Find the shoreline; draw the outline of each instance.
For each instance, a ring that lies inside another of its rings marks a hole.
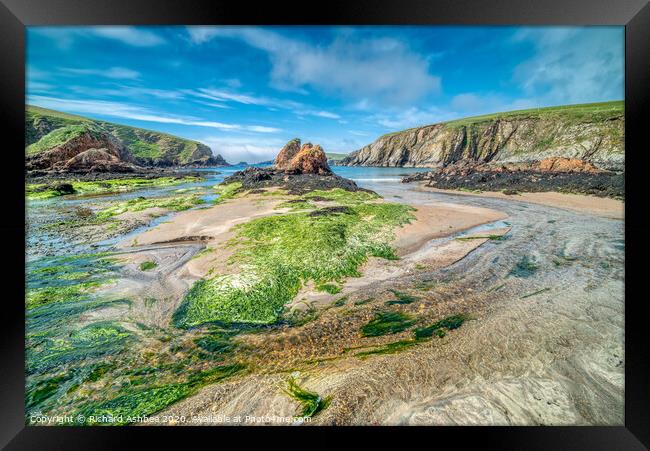
[[[417,182],[417,184],[413,189],[417,191],[427,192],[431,192],[464,196],[487,197],[507,200],[528,202],[536,204],[569,210],[580,213],[584,213],[606,218],[613,219],[624,220],[624,210],[625,202],[617,199],[593,196],[582,194],[563,193],[551,191],[547,192],[523,192],[513,195],[507,195],[502,192],[494,191],[470,192],[460,190],[444,189],[435,188],[426,186],[424,182]]]

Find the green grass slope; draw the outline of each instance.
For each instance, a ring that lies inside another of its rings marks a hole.
[[[561,120],[567,123],[579,123],[583,121],[592,122],[602,121],[603,122],[624,115],[624,101],[612,101],[606,102],[584,104],[564,105],[539,108],[499,112],[476,116],[467,117],[434,124],[427,124],[402,130],[384,134],[380,138],[387,137],[406,132],[420,129],[429,126],[443,124],[450,128],[454,128],[466,126],[476,126],[492,122],[499,119],[506,119],[510,120],[521,119],[556,119]]]
[[[196,161],[206,160],[213,155],[209,147],[201,143],[160,132],[91,119],[34,106],[28,105],[26,109],[25,127],[27,154],[32,155],[40,153],[62,144],[74,138],[87,131],[96,132],[106,131],[120,140],[140,164],[149,165],[167,165],[186,164]]]

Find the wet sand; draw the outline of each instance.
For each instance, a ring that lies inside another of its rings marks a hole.
[[[606,218],[617,219],[624,219],[624,202],[616,199],[576,194],[552,192],[533,192],[527,193],[523,192],[515,195],[507,195],[501,192],[492,192],[488,191],[472,193],[456,190],[446,190],[424,186],[424,183],[419,183],[417,189],[422,191],[442,193],[452,193],[458,195],[487,197],[527,202],[561,208]]]
[[[267,419],[264,424],[285,424],[273,418],[295,415],[298,405],[282,391],[292,372],[304,388],[332,398],[331,406],[313,419],[313,424],[325,424],[610,425],[623,425],[624,331],[622,221],[602,217],[597,209],[577,211],[554,204],[552,208],[541,203],[486,196],[448,194],[412,191],[407,199],[418,208],[438,202],[505,212],[511,226],[489,230],[494,235],[508,233],[505,241],[441,239],[413,251],[411,242],[404,245],[403,261],[449,256],[449,260],[378,279],[349,292],[347,304],[340,308],[324,307],[320,318],[306,325],[242,338],[256,353],[260,372],[202,389],[199,393],[166,409],[162,414],[247,416]],[[398,308],[411,313],[418,312],[433,321],[452,314],[469,313],[473,319],[447,335],[394,354],[359,358],[343,349],[367,348],[408,338],[407,332],[368,340],[359,338],[358,328],[389,301],[391,288],[419,295],[419,301]],[[516,276],[511,272],[524,257],[535,260],[538,269],[528,276]],[[372,301],[359,305],[353,301],[367,298]],[[198,424],[224,424],[216,419]]]

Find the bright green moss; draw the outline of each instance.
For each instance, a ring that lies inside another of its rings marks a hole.
[[[342,289],[339,285],[332,283],[321,283],[323,284],[319,284],[315,287],[317,291],[325,292],[329,294],[336,294],[341,293]]]
[[[123,425],[132,423],[137,421],[137,417],[148,416],[156,413],[168,406],[194,393],[201,387],[208,384],[219,382],[240,372],[245,368],[241,364],[218,366],[209,370],[191,375],[187,382],[171,384],[148,388],[119,396],[111,400],[96,404],[89,404],[82,408],[75,417],[83,416],[84,420],[81,424],[86,425]],[[115,421],[104,421],[105,417],[111,418]]]
[[[359,204],[373,200],[380,199],[379,195],[373,192],[360,190],[355,192],[344,190],[340,188],[336,188],[331,190],[315,190],[305,194],[303,197],[308,200],[315,198],[318,199],[325,199],[329,201],[336,202],[341,205],[346,205]]]
[[[334,214],[312,215],[308,212],[291,213],[260,218],[237,226],[235,239],[230,243],[236,249],[231,261],[242,269],[240,274],[220,275],[195,283],[174,317],[175,325],[182,327],[190,327],[209,322],[269,324],[277,320],[285,304],[292,300],[306,281],[314,281],[318,286],[349,277],[360,277],[358,269],[370,256],[389,255],[387,243],[391,241],[394,229],[412,219],[412,208],[406,205],[386,203],[356,203],[360,196],[366,198],[371,194],[363,192],[352,193],[341,190],[319,192],[321,196],[329,193],[339,201],[350,204],[351,214]]]
[[[214,187],[215,192],[220,196],[213,202],[216,204],[226,201],[228,199],[232,198],[241,191],[242,186],[241,182],[234,182],[229,184],[223,185],[218,185]]]
[[[110,280],[92,280],[70,285],[46,287],[40,288],[27,289],[26,296],[26,308],[31,309],[49,303],[70,302],[79,300],[91,293],[100,286],[110,282]]]
[[[142,271],[147,271],[155,268],[158,266],[156,262],[150,261],[144,261],[146,262],[142,262],[139,266],[139,269]]]
[[[48,338],[39,345],[27,351],[27,367],[29,373],[37,372],[41,373],[50,369],[59,367],[67,363],[119,352],[123,349],[127,342],[132,338],[132,334],[119,325],[108,322],[100,322],[91,324],[73,332],[69,336],[61,338]]]
[[[95,217],[99,220],[106,220],[112,217],[128,212],[133,212],[140,211],[151,208],[158,208],[176,211],[182,211],[204,203],[204,201],[199,195],[186,195],[179,196],[156,198],[149,198],[139,197],[125,201],[115,202],[112,206],[98,212]]]
[[[172,186],[185,183],[199,182],[201,177],[188,176],[186,177],[170,177],[148,178],[115,179],[96,181],[63,181],[60,183],[69,183],[73,186],[74,190],[77,195],[90,195],[126,192],[147,188]],[[26,195],[27,199],[34,200],[44,199],[61,196],[61,193],[52,189],[46,189],[48,185],[42,184],[26,184]]]

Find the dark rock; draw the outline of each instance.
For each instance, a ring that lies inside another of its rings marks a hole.
[[[52,186],[52,189],[57,192],[61,194],[74,194],[76,191],[71,183],[59,183]]]
[[[352,208],[348,206],[334,206],[330,207],[326,207],[310,212],[308,216],[312,217],[330,215],[341,214],[345,214],[352,215],[356,214]]]

